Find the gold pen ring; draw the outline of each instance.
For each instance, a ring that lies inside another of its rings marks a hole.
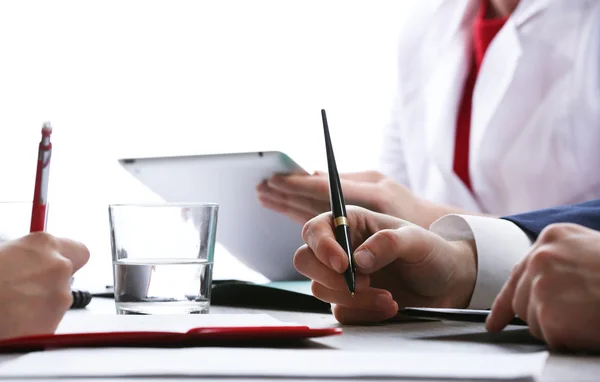
[[[347,218],[343,216],[341,216],[334,219],[334,226],[337,227],[341,225],[344,225],[349,226]]]

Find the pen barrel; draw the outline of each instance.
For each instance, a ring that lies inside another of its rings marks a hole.
[[[347,224],[342,224],[334,227],[334,233],[336,240],[342,247],[347,254],[348,262],[348,266],[344,273],[344,277],[347,284],[349,288],[350,292],[354,293],[355,287],[355,265],[353,261],[352,250],[349,228]]]
[[[41,232],[45,231],[46,223],[46,205],[39,205],[33,207],[32,211],[32,215],[30,228],[30,232]]]
[[[51,156],[51,144],[48,139],[43,139],[39,146],[34,193],[32,207],[32,215],[31,219],[30,232],[34,232],[45,231],[46,223],[46,211],[49,171],[49,164]]]

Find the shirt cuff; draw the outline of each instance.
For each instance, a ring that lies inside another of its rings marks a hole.
[[[508,279],[513,268],[527,253],[534,241],[515,224],[509,221],[501,219],[476,216],[451,214],[443,217],[434,222],[430,227],[431,231],[450,241],[467,240],[474,240],[477,252],[477,276],[474,290],[468,309],[489,309],[504,284]]]

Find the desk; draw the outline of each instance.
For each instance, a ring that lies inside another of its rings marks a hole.
[[[310,340],[306,346],[308,352],[312,348],[328,348],[383,351],[396,349],[400,347],[409,347],[413,349],[444,351],[452,352],[458,350],[466,352],[526,352],[543,350],[544,346],[530,337],[525,329],[518,327],[512,327],[499,335],[488,334],[482,324],[439,321],[393,323],[370,326],[345,326],[343,335]],[[551,354],[541,380],[542,382],[559,381],[579,382],[600,380],[600,357]],[[339,326],[332,315],[322,314],[247,309],[213,306],[210,312],[217,313],[267,313],[283,321],[300,323],[312,326]],[[83,318],[90,314],[115,314],[113,299],[95,298],[87,309],[68,311],[68,315],[79,315]],[[0,363],[18,356],[19,355],[4,355],[0,357]],[[118,379],[107,379],[107,381],[114,382]],[[94,382],[100,381],[95,378]]]

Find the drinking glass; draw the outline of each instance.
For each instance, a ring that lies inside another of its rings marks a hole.
[[[218,208],[217,204],[185,203],[187,204],[109,204],[109,216],[114,285],[114,292],[117,314],[209,314]]]

